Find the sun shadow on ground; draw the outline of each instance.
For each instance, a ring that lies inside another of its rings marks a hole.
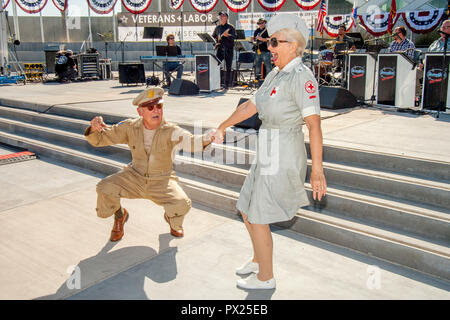
[[[176,259],[177,247],[170,247],[169,241],[174,237],[168,234],[161,234],[159,238],[159,250],[157,253],[153,248],[142,246],[125,247],[114,251],[111,251],[117,243],[108,241],[98,254],[94,256],[81,261],[78,264],[80,279],[80,289],[69,289],[78,283],[74,280],[75,272],[63,282],[57,291],[53,294],[37,298],[37,300],[70,299],[95,299],[99,300],[108,299],[149,299],[144,289],[144,286],[146,278],[158,283],[162,283],[170,281],[176,278],[177,272]],[[164,257],[159,259],[156,265],[148,263],[158,254]],[[123,265],[122,270],[113,271],[115,263],[117,265],[119,260]],[[127,262],[132,267],[128,269]]]

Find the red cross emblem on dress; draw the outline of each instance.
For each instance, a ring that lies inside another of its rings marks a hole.
[[[271,92],[270,95],[270,97],[272,97],[276,95],[278,88],[279,87],[274,87]]]
[[[305,89],[307,93],[312,94],[316,92],[316,88],[314,84],[311,80],[308,80],[305,84]]]

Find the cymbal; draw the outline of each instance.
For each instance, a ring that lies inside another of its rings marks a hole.
[[[304,52],[307,53],[312,54],[310,53],[315,54],[319,54],[319,51],[315,50],[312,50],[312,51],[309,49],[305,49]]]
[[[337,54],[350,54],[356,52],[352,50],[339,50],[341,51],[337,51]]]

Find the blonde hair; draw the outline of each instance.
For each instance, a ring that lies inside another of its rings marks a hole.
[[[277,33],[279,33],[285,36],[285,40],[291,42],[297,43],[296,56],[302,57],[303,55],[304,50],[306,47],[306,40],[303,36],[298,30],[289,28],[284,28],[277,31]]]

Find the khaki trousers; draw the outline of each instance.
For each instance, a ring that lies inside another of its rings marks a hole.
[[[191,208],[191,201],[179,185],[176,177],[166,177],[144,178],[127,168],[117,173],[109,176],[100,181],[97,185],[97,215],[102,218],[106,218],[111,216],[121,207],[120,202],[120,198],[135,199],[148,199],[159,205],[163,206],[169,218],[169,223],[173,229],[178,230],[182,227],[184,217]]]

